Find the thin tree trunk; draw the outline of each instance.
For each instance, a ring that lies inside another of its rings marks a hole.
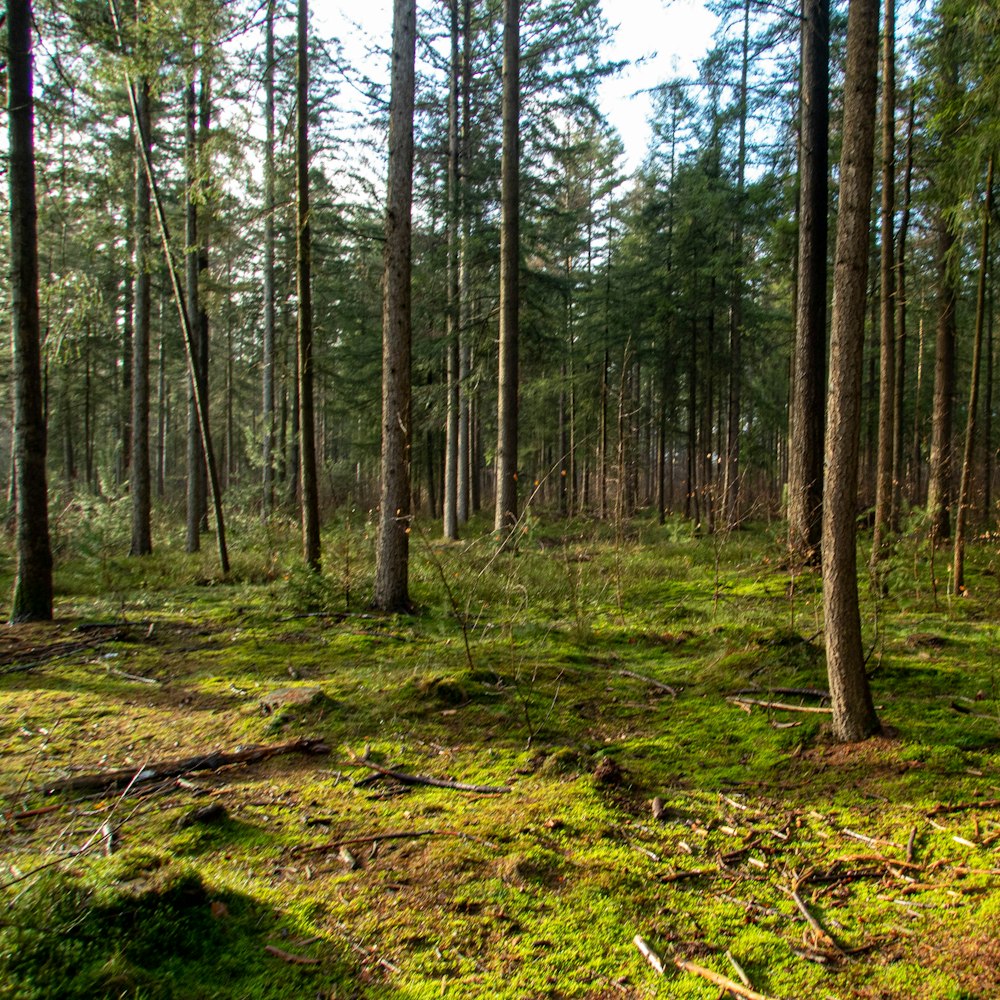
[[[275,184],[275,45],[274,34],[275,0],[267,0],[265,31],[265,72],[264,76],[265,106],[264,197],[264,272],[263,276],[264,320],[262,368],[262,516],[266,523],[274,507],[275,376],[275,235],[274,218],[276,207]]]
[[[151,483],[149,445],[149,368],[151,313],[150,238],[151,210],[149,184],[143,165],[143,153],[137,150],[135,162],[135,228],[134,245],[135,279],[133,336],[132,409],[131,421],[132,435],[130,481],[131,505],[131,556],[142,556],[152,553],[151,522]],[[140,125],[136,132],[136,142],[142,142],[151,134],[149,116],[149,86],[146,78],[140,78],[136,88]]]
[[[384,265],[381,484],[374,606],[383,611],[411,611],[408,589],[408,563],[411,510],[410,464],[412,445],[411,382],[411,229],[414,134],[416,0],[394,0],[385,252]]]
[[[446,229],[447,237],[446,370],[446,424],[445,475],[443,497],[443,536],[449,539],[458,539],[458,503],[460,458],[459,439],[461,382],[460,378],[459,265],[459,182],[460,160],[459,133],[459,85],[461,69],[459,54],[459,0],[450,0],[450,72],[448,104],[448,151]]]
[[[830,366],[829,418],[826,431],[826,477],[822,531],[823,591],[827,661],[835,738],[845,741],[864,739],[880,730],[866,676],[859,609],[856,557],[856,518],[866,291],[868,265],[878,58],[878,0],[851,0],[849,9],[840,203],[837,228]]]
[[[789,548],[799,559],[818,562],[821,532],[826,364],[826,321],[829,95],[829,0],[802,0],[802,28],[801,131],[799,143],[799,227],[795,341],[790,411],[788,494]]]
[[[46,469],[46,437],[41,376],[36,188],[35,182],[32,20],[31,0],[8,0],[7,6],[8,162],[10,237],[10,279],[14,388],[14,445],[13,449],[17,563],[11,610],[11,623],[52,619],[52,557],[49,538]]]
[[[311,232],[309,198],[309,133],[308,0],[298,0],[297,24],[296,143],[296,187],[297,197],[296,244],[298,313],[297,318],[297,371],[299,426],[299,456],[303,553],[306,564],[317,572],[320,568],[321,551],[315,435],[314,400],[313,327],[311,277]]]
[[[871,562],[873,571],[888,555],[893,493],[893,447],[895,439],[895,403],[896,368],[894,211],[895,207],[895,0],[884,0],[884,17],[882,67],[882,133],[880,285],[880,371],[875,520]]]
[[[520,44],[520,0],[504,0],[503,121],[501,180],[500,319],[498,376],[498,436],[496,462],[496,496],[494,530],[503,542],[513,534],[518,514],[517,482],[518,446],[518,376],[520,240],[519,219],[520,201],[519,190]]]
[[[198,163],[197,140],[197,107],[195,77],[192,68],[192,77],[185,90],[186,140],[187,166],[185,216],[185,279],[188,314],[194,337],[194,379],[189,387],[187,437],[186,548],[188,553],[199,552],[202,508],[201,477],[202,460],[198,405],[203,383],[202,361],[204,354],[202,331],[199,281],[198,222],[198,201],[196,192]]]
[[[904,453],[904,395],[906,376],[907,317],[906,284],[906,248],[911,208],[913,148],[914,101],[911,88],[907,124],[906,157],[903,182],[903,203],[897,244],[895,297],[896,315],[896,370],[894,396],[893,494],[891,518],[891,531],[899,533],[900,525],[905,462]]]
[[[993,160],[992,155],[988,162],[985,196],[984,200],[972,365],[960,487],[955,517],[953,565],[953,588],[957,595],[965,590],[964,568],[966,522],[971,503],[971,482],[978,413],[980,373],[986,311],[986,294],[990,239],[990,225],[993,206]]]

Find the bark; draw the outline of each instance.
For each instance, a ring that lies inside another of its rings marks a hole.
[[[186,522],[186,551],[190,553],[199,551],[202,507],[202,482],[201,469],[203,465],[199,423],[198,398],[205,383],[202,364],[205,351],[202,341],[202,331],[199,281],[198,224],[198,204],[196,192],[198,163],[197,140],[197,110],[196,87],[193,70],[191,79],[185,90],[186,142],[185,263],[185,289],[188,313],[194,340],[194,371],[188,394]]]
[[[813,561],[818,559],[821,532],[826,354],[827,217],[829,104],[829,0],[802,0],[802,34],[801,127],[799,146],[799,220],[796,319],[790,418],[788,497],[789,547],[796,557]]]
[[[964,566],[966,523],[971,503],[971,481],[978,415],[980,375],[986,313],[986,294],[990,239],[990,225],[993,208],[993,158],[989,157],[983,214],[972,365],[960,487],[955,517],[953,564],[953,587],[956,595],[965,591]]]
[[[520,0],[504,0],[503,132],[501,175],[500,299],[498,426],[496,466],[496,495],[494,529],[503,541],[512,535],[518,516],[517,489],[518,427],[519,277],[520,245],[519,218],[519,133],[520,99],[519,68]]]
[[[826,434],[826,480],[823,513],[823,586],[827,663],[833,713],[833,730],[837,740],[861,740],[880,730],[865,671],[858,597],[856,554],[857,481],[861,416],[861,390],[873,164],[878,48],[878,0],[851,0],[849,10],[840,201],[837,229],[831,345],[829,407]]]
[[[949,222],[941,219],[939,223],[938,240],[939,300],[936,332],[932,419],[927,508],[932,539],[936,543],[950,537],[950,518],[955,377],[956,314],[958,297],[956,263],[953,259],[956,237]]]
[[[447,255],[446,356],[446,425],[445,476],[443,496],[443,535],[449,539],[458,539],[458,488],[460,457],[459,444],[460,403],[459,284],[459,171],[460,167],[459,132],[459,84],[461,68],[459,57],[459,0],[451,0],[450,21],[450,76],[448,106],[449,127],[448,132],[447,205],[446,211]]]
[[[46,435],[41,374],[36,187],[35,176],[32,29],[31,0],[10,0],[7,4],[8,166],[10,237],[10,280],[14,389],[14,478],[17,563],[10,622],[51,620],[52,616],[52,558],[49,538],[46,469]]]
[[[297,320],[297,366],[301,516],[304,560],[315,571],[319,571],[321,555],[314,408],[313,322],[311,278],[311,228],[310,221],[308,103],[309,91],[308,40],[308,0],[299,0],[297,16],[296,151],[297,233],[296,245],[298,313]]]
[[[896,369],[894,399],[895,408],[893,420],[894,434],[893,457],[893,497],[890,521],[893,533],[900,531],[900,522],[905,462],[904,457],[904,411],[903,404],[906,375],[907,317],[906,286],[906,248],[911,208],[913,147],[914,99],[911,92],[907,121],[906,157],[903,178],[903,202],[896,251],[895,287],[894,298],[896,310]]]
[[[274,505],[275,375],[275,233],[274,224],[275,202],[275,60],[274,39],[275,0],[267,0],[265,32],[265,70],[264,79],[265,101],[264,200],[264,272],[263,276],[264,318],[262,372],[262,517],[267,522]]]
[[[896,339],[895,316],[895,260],[894,237],[895,181],[895,0],[885,0],[882,63],[882,132],[880,286],[880,367],[875,519],[871,562],[873,570],[888,556],[894,490],[893,473],[893,452],[895,437]]]
[[[410,468],[412,444],[411,386],[411,241],[416,11],[415,0],[394,0],[385,255],[384,270],[381,486],[374,606],[383,611],[409,611],[411,607],[408,590],[408,565],[411,506]]]
[[[131,556],[149,555],[152,551],[151,526],[151,479],[149,445],[150,397],[149,371],[151,312],[150,239],[151,209],[149,183],[144,169],[142,152],[137,150],[135,168],[135,216],[134,255],[135,267],[132,369],[132,435],[130,479],[131,507]],[[150,134],[148,81],[143,78],[137,82],[136,90],[139,124],[136,134],[136,142],[147,141]]]

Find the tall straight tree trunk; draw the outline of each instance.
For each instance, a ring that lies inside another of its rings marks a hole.
[[[503,121],[501,180],[500,303],[498,422],[498,436],[496,462],[496,496],[494,529],[503,541],[512,535],[517,519],[518,394],[520,228],[519,224],[520,86],[519,59],[520,0],[504,0]]]
[[[953,587],[956,595],[965,589],[964,567],[966,523],[971,505],[971,482],[978,415],[980,374],[986,312],[986,294],[990,244],[990,225],[993,208],[993,175],[994,163],[991,155],[988,164],[983,214],[972,365],[960,487],[955,514],[953,565]]]
[[[196,189],[198,181],[197,108],[195,72],[192,68],[192,77],[185,90],[186,140],[186,154],[187,162],[185,218],[185,286],[188,314],[194,340],[194,372],[188,398],[186,522],[186,551],[190,553],[199,551],[203,501],[201,472],[203,461],[199,422],[198,403],[203,375],[202,363],[205,352],[202,342],[201,301],[199,285],[199,260],[198,199]]]
[[[730,364],[727,414],[726,461],[723,490],[723,506],[725,523],[728,528],[735,527],[739,514],[739,465],[742,381],[743,377],[741,356],[743,325],[744,266],[745,262],[744,234],[746,148],[746,134],[748,107],[748,80],[750,0],[744,0],[744,18],[741,57],[741,75],[739,93],[739,129],[737,171],[736,214],[733,235],[734,268],[731,281],[729,314]]]
[[[262,515],[267,522],[274,505],[275,378],[275,235],[274,218],[276,202],[275,189],[275,45],[274,35],[275,0],[267,0],[265,31],[265,72],[264,76],[265,106],[264,195],[264,272],[263,276],[264,318],[262,369]]]
[[[801,118],[799,148],[798,258],[795,337],[790,410],[788,497],[789,548],[799,559],[818,561],[821,532],[826,354],[826,318],[829,107],[829,0],[802,0],[801,49]]]
[[[152,551],[151,528],[151,479],[149,445],[150,396],[149,373],[151,312],[150,238],[151,206],[149,183],[143,164],[143,152],[137,149],[135,161],[135,225],[134,246],[135,280],[133,336],[132,411],[131,421],[132,435],[130,480],[131,506],[131,556],[149,555]],[[144,77],[137,82],[136,92],[139,120],[136,136],[136,143],[147,141],[151,133],[149,115],[149,84]]]
[[[935,544],[950,537],[950,518],[955,375],[955,354],[957,323],[958,278],[954,250],[957,240],[950,221],[943,218],[938,220],[938,247],[939,295],[936,334],[931,436],[927,501],[927,510],[932,538]]]
[[[383,611],[411,611],[408,589],[408,547],[411,513],[410,469],[412,446],[411,378],[411,226],[414,135],[416,0],[394,0],[388,165],[383,320],[381,487],[374,606]]]
[[[843,742],[864,739],[880,730],[866,675],[860,621],[856,557],[856,521],[861,413],[861,392],[870,225],[878,58],[878,0],[850,0],[849,10],[843,129],[844,142],[840,168],[841,179],[834,277],[834,302],[831,336],[830,384],[825,459],[826,476],[822,523],[823,589],[827,662],[835,737]]]
[[[894,221],[895,199],[895,0],[885,0],[882,63],[882,132],[880,286],[880,368],[875,520],[871,562],[873,571],[888,554],[893,494],[893,460],[896,374],[895,277]]]
[[[53,611],[52,558],[49,536],[46,470],[46,433],[42,392],[38,279],[37,216],[35,178],[32,25],[31,0],[7,0],[8,165],[10,237],[10,283],[14,387],[14,446],[13,450],[17,564],[11,610],[11,623],[50,620]]]
[[[448,153],[446,222],[447,256],[446,351],[446,425],[445,476],[443,502],[443,535],[449,539],[458,539],[458,492],[460,460],[459,438],[461,381],[459,304],[460,298],[459,269],[459,182],[460,160],[459,131],[459,89],[461,68],[459,53],[459,0],[450,0],[450,72],[448,106]]]
[[[309,131],[308,0],[298,0],[297,23],[296,140],[296,178],[297,212],[296,269],[298,306],[297,329],[298,336],[297,365],[301,517],[304,560],[311,569],[319,571],[321,554],[314,410],[313,314],[311,288],[311,234],[309,196]]]
[[[907,124],[906,155],[903,180],[903,203],[896,252],[896,266],[894,299],[896,308],[896,370],[894,396],[895,410],[893,420],[894,434],[893,457],[893,498],[890,522],[892,531],[899,532],[900,524],[905,463],[904,452],[904,395],[906,374],[907,318],[906,283],[906,249],[911,208],[913,149],[914,100],[911,86]]]

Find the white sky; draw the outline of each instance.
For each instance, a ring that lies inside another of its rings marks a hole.
[[[611,124],[617,128],[625,145],[625,165],[628,172],[639,166],[645,156],[649,133],[647,119],[651,106],[649,94],[644,91],[678,75],[691,75],[696,63],[708,49],[716,21],[699,0],[602,0],[606,18],[613,25],[619,26],[614,43],[605,54],[612,59],[640,60],[616,78],[604,81],[600,90],[601,105]],[[321,33],[341,38],[345,54],[352,63],[359,64],[365,60],[366,36],[387,42],[391,33],[391,0],[311,0],[311,12]]]

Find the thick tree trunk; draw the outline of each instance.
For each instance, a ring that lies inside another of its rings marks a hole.
[[[520,0],[504,0],[503,122],[501,181],[500,312],[499,352],[498,433],[496,464],[496,496],[494,529],[504,542],[512,535],[518,516],[517,487],[518,435],[519,269],[520,264],[519,193],[520,43]]]
[[[857,479],[861,413],[861,391],[872,184],[878,51],[878,0],[851,0],[849,10],[840,201],[837,229],[831,345],[829,408],[826,434],[825,485],[822,540],[823,562],[823,590],[827,661],[835,738],[846,741],[864,739],[880,730],[865,671],[858,597],[856,554]]]
[[[893,448],[895,439],[896,389],[895,264],[894,232],[895,186],[895,0],[885,0],[882,63],[882,132],[880,286],[880,374],[875,518],[871,563],[873,571],[888,554],[894,489],[893,474]]]
[[[150,391],[149,378],[151,311],[150,239],[151,207],[149,184],[144,167],[142,150],[137,150],[135,162],[135,219],[134,252],[135,280],[133,336],[132,407],[131,425],[132,433],[130,483],[131,501],[131,556],[149,555],[152,551],[151,528],[151,480],[149,446]],[[148,143],[151,136],[149,114],[149,86],[146,78],[137,81],[136,92],[139,122],[136,132],[136,143]]]
[[[403,612],[411,609],[408,587],[408,563],[411,510],[410,468],[412,444],[411,384],[411,234],[415,68],[416,0],[394,0],[384,283],[383,332],[381,489],[374,604],[379,610]]]
[[[311,283],[311,236],[309,192],[309,142],[308,125],[309,105],[308,28],[308,0],[299,0],[297,17],[296,150],[297,238],[296,242],[298,315],[297,327],[298,339],[297,353],[301,516],[304,560],[311,569],[319,571],[321,552],[315,435],[314,398],[313,325]]]
[[[801,131],[799,143],[799,221],[796,320],[790,411],[788,494],[789,548],[799,558],[815,562],[818,558],[821,532],[826,351],[827,216],[829,105],[829,0],[802,0],[802,28]]]
[[[32,67],[31,0],[8,0],[7,6],[8,162],[10,237],[10,279],[14,388],[14,478],[17,563],[10,622],[51,620],[53,603],[52,558],[49,538],[46,469],[46,437],[41,374],[34,138],[34,113]]]

